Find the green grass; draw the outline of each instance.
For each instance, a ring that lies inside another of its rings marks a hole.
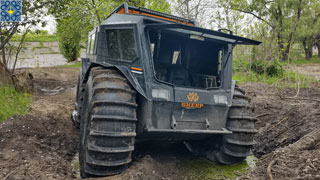
[[[295,87],[299,84],[300,87],[304,88],[308,87],[311,83],[317,82],[317,80],[316,80],[311,77],[287,70],[287,71],[284,72],[283,76],[279,77],[271,77],[264,74],[259,74],[252,72],[234,72],[233,75],[233,79],[237,81],[240,85],[241,84],[249,82],[260,82],[265,83],[271,85],[276,84],[278,88],[279,87]]]
[[[249,163],[251,163],[255,164],[256,158],[252,157],[248,157],[247,161],[245,161],[232,165],[223,165],[215,163],[212,163],[206,160],[200,159],[195,159],[185,160],[181,162],[180,167],[182,170],[184,178],[185,179],[203,180],[204,179],[208,180],[225,179],[232,179],[243,174],[249,170],[251,168],[255,166]]]
[[[13,87],[1,86],[0,87],[0,122],[9,118],[17,114],[24,114],[28,113],[29,108],[31,101],[31,95],[27,93],[21,93],[16,91]]]
[[[54,34],[36,35],[38,34],[27,34],[25,38],[25,42],[40,42],[40,46],[42,42],[51,42],[58,41],[58,39],[56,35]],[[10,41],[20,41],[21,39],[21,35],[14,35],[11,39]]]
[[[72,64],[67,64],[59,66],[60,67],[68,67],[66,68],[71,67],[81,67],[81,62],[77,62]]]
[[[306,60],[308,59],[302,59],[291,61],[290,60],[290,64],[302,65],[303,64],[315,64],[320,63],[320,58],[316,56],[312,57],[313,58]],[[282,62],[285,64],[287,64],[287,62]]]

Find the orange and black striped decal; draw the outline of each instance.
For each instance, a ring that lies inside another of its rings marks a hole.
[[[156,15],[151,14],[149,13],[141,12],[134,10],[129,9],[129,14],[138,14],[142,15],[156,18],[165,20],[179,23],[187,25],[194,26],[194,24],[192,23],[185,22],[169,18]],[[118,11],[116,12],[120,14],[125,14],[125,8],[122,8]]]

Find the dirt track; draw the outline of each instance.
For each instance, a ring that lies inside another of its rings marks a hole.
[[[31,70],[34,77],[35,89],[30,115],[15,116],[0,124],[0,179],[10,180],[15,179],[79,179],[78,166],[76,160],[78,133],[74,128],[70,119],[70,114],[73,107],[78,70],[74,68],[42,68]],[[319,109],[320,97],[320,84],[313,84],[310,88],[301,89],[297,97],[291,98],[297,94],[297,89],[278,89],[272,86],[258,83],[249,83],[241,86],[252,99],[252,104],[256,107],[255,114],[260,120],[257,124],[258,134],[256,138],[257,144],[253,150],[254,154],[260,158],[255,169],[238,179],[268,179],[267,170],[268,165],[271,166],[271,173],[274,179],[320,179],[320,134],[319,129],[320,113]],[[198,159],[194,157],[181,145],[146,144],[138,147],[134,157],[134,161],[128,170],[120,175],[103,179],[183,179],[202,179],[209,177],[198,174],[189,174],[180,167],[182,161]],[[224,175],[209,176],[212,179],[226,179]]]

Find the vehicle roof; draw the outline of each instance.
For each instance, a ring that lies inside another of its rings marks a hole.
[[[222,43],[233,44],[258,45],[262,42],[238,36],[232,35],[232,33],[228,34],[220,31],[216,31],[198,27],[195,27],[194,21],[162,13],[142,8],[136,8],[128,5],[124,3],[112,12],[108,17],[101,25],[109,25],[132,24],[137,24],[145,20],[149,20],[150,23],[146,24],[148,28],[159,29],[171,30],[189,35],[196,35],[200,37],[213,39]]]
[[[138,24],[141,20],[142,22],[144,18],[143,16],[139,16],[128,14],[117,14],[117,13],[110,16],[104,21],[103,21],[101,25],[105,25],[126,24]]]

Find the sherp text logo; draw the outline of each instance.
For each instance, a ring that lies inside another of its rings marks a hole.
[[[19,22],[21,21],[22,9],[22,0],[1,0],[1,21],[4,22]]]

